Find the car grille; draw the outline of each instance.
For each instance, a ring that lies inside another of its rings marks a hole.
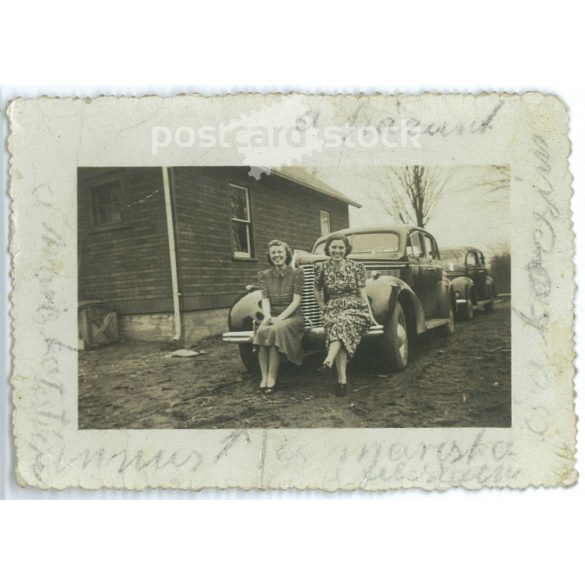
[[[314,283],[315,277],[314,264],[307,264],[302,266],[304,273],[304,287],[301,306],[305,320],[305,324],[307,328],[321,327],[323,324],[322,314],[314,296]],[[376,271],[383,275],[400,276],[400,269],[405,265],[402,263],[390,263],[386,261],[373,261],[360,259],[359,262],[365,265],[369,278],[372,271]]]
[[[314,295],[314,281],[315,279],[314,264],[308,264],[303,266],[302,266],[304,273],[304,287],[301,306],[305,320],[306,327],[310,328],[322,326],[322,314]]]

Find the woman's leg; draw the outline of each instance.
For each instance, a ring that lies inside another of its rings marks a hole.
[[[280,360],[278,348],[275,346],[271,346],[269,349],[269,360],[267,382],[267,387],[271,388],[276,384],[278,376],[278,372]]]
[[[325,362],[331,368],[338,354],[342,348],[342,343],[339,341],[334,341],[329,344],[328,353]]]
[[[345,349],[341,348],[338,353],[336,359],[336,365],[338,377],[338,382],[342,384],[347,384],[347,374],[346,376],[347,369],[348,355]]]
[[[269,348],[264,346],[259,346],[258,351],[258,359],[261,372],[261,379],[260,388],[266,388],[267,384],[267,380],[269,368]]]

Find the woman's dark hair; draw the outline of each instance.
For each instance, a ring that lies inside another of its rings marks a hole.
[[[352,251],[352,246],[349,240],[345,235],[339,234],[330,234],[326,241],[324,250],[326,255],[330,257],[330,246],[333,241],[338,240],[343,241],[346,248],[346,252],[345,256],[349,255]]]
[[[292,251],[290,247],[287,243],[280,240],[274,239],[269,242],[267,247],[266,254],[267,259],[270,265],[274,265],[270,257],[270,248],[276,246],[283,246],[285,249],[286,256],[285,260],[285,264],[290,265],[293,256]]]

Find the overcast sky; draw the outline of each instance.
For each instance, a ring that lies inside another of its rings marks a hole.
[[[510,187],[490,192],[490,188],[481,186],[482,179],[492,175],[492,168],[484,166],[469,166],[435,169],[436,174],[446,180],[445,189],[435,208],[427,225],[427,229],[435,236],[440,247],[463,245],[475,246],[481,249],[488,255],[497,247],[508,243],[510,230],[509,205]],[[384,208],[381,199],[388,199],[387,177],[392,175],[392,169],[388,167],[363,167],[319,167],[316,171],[318,178],[327,183],[349,197],[363,205],[360,209],[350,206],[350,223],[351,227],[390,225],[395,223]]]

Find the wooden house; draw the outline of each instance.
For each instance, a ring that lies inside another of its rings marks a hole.
[[[258,271],[267,267],[265,256],[267,243],[276,237],[288,242],[292,248],[310,250],[314,241],[323,234],[349,226],[348,205],[360,206],[298,166],[266,170],[259,180],[250,175],[250,167],[134,167],[130,168],[78,168],[78,289],[80,302],[97,300],[108,303],[116,309],[120,333],[123,338],[148,341],[169,341],[175,339],[185,344],[226,331],[227,309],[247,284],[256,282]]]

